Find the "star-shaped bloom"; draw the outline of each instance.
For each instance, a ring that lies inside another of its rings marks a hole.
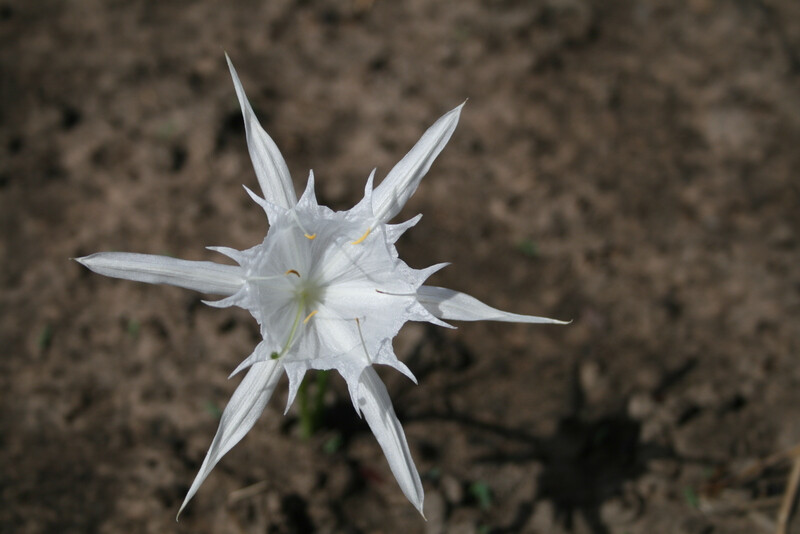
[[[208,247],[236,261],[236,266],[203,261],[187,261],[163,256],[112,252],[95,254],[76,260],[92,271],[108,276],[151,283],[162,283],[225,297],[221,300],[204,302],[213,307],[237,306],[248,310],[258,322],[263,339],[233,373],[247,371],[220,418],[219,429],[180,510],[186,506],[215,465],[256,424],[284,371],[289,379],[288,410],[308,369],[336,369],[345,380],[356,412],[363,416],[377,439],[404,494],[421,513],[423,506],[423,488],[404,434],[388,394],[373,365],[381,364],[393,367],[416,382],[412,372],[394,355],[392,340],[406,321],[423,321],[449,327],[443,320],[486,320],[532,323],[563,323],[552,319],[508,313],[490,307],[465,293],[422,284],[445,263],[417,271],[399,259],[395,244],[400,236],[419,221],[420,215],[400,224],[388,224],[409,199],[455,130],[463,104],[440,117],[373,191],[374,170],[367,181],[363,199],[350,210],[336,212],[316,202],[312,172],[302,197],[298,201],[284,158],[256,118],[233,66],[227,59],[244,118],[247,144],[262,194],[246,191],[265,211],[270,227],[264,242],[244,251],[221,247]]]

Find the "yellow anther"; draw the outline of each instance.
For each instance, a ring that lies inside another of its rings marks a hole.
[[[300,276],[299,272],[293,269],[289,269],[291,270],[288,270],[284,273],[285,275],[292,274],[296,275],[297,277],[301,277]]]
[[[305,237],[310,240],[314,240],[317,236],[317,233],[311,234],[304,233],[304,237]]]
[[[307,324],[310,319],[319,312],[317,311],[319,310],[315,310],[308,314],[303,321],[303,324]]]
[[[371,228],[368,228],[364,234],[358,239],[355,241],[351,242],[351,244],[356,245],[362,243],[368,236],[371,232]]]

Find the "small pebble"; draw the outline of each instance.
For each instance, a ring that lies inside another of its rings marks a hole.
[[[462,484],[452,475],[444,475],[441,480],[441,488],[448,503],[452,505],[457,505],[462,503],[464,495]]]
[[[426,534],[444,534],[445,530],[446,508],[446,504],[443,495],[436,491],[426,493],[424,507],[425,517],[427,520],[425,524]]]

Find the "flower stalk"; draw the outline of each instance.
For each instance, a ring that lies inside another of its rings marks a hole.
[[[300,408],[300,434],[303,439],[308,440],[320,429],[322,417],[324,412],[324,397],[327,391],[329,370],[320,370],[315,372],[314,396],[310,400],[309,387],[309,380],[306,378],[300,386],[298,393]]]

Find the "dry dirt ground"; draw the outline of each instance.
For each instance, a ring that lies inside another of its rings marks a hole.
[[[762,468],[753,463],[800,444],[800,3],[793,0],[547,0],[105,1],[1,1],[0,11],[0,531],[12,533],[312,533],[771,533],[789,469],[787,460]],[[343,209],[358,201],[371,168],[383,176],[437,117],[469,97],[459,128],[402,215],[425,214],[398,246],[412,267],[451,261],[431,282],[462,290],[513,311],[575,320],[567,327],[464,322],[455,332],[411,323],[395,341],[398,354],[420,378],[418,387],[396,373],[383,373],[425,482],[427,524],[403,498],[372,435],[354,413],[341,380],[332,378],[322,429],[308,441],[299,437],[297,408],[282,416],[286,387],[283,383],[259,423],[212,473],[178,524],[173,520],[238,379],[225,378],[257,341],[257,327],[246,311],[205,308],[197,293],[94,276],[68,258],[108,249],[168,254],[189,259],[216,259],[205,245],[252,246],[264,237],[267,222],[240,185],[256,186],[235,97],[222,54],[231,54],[263,124],[280,146],[299,189],[313,167],[321,202]]]

